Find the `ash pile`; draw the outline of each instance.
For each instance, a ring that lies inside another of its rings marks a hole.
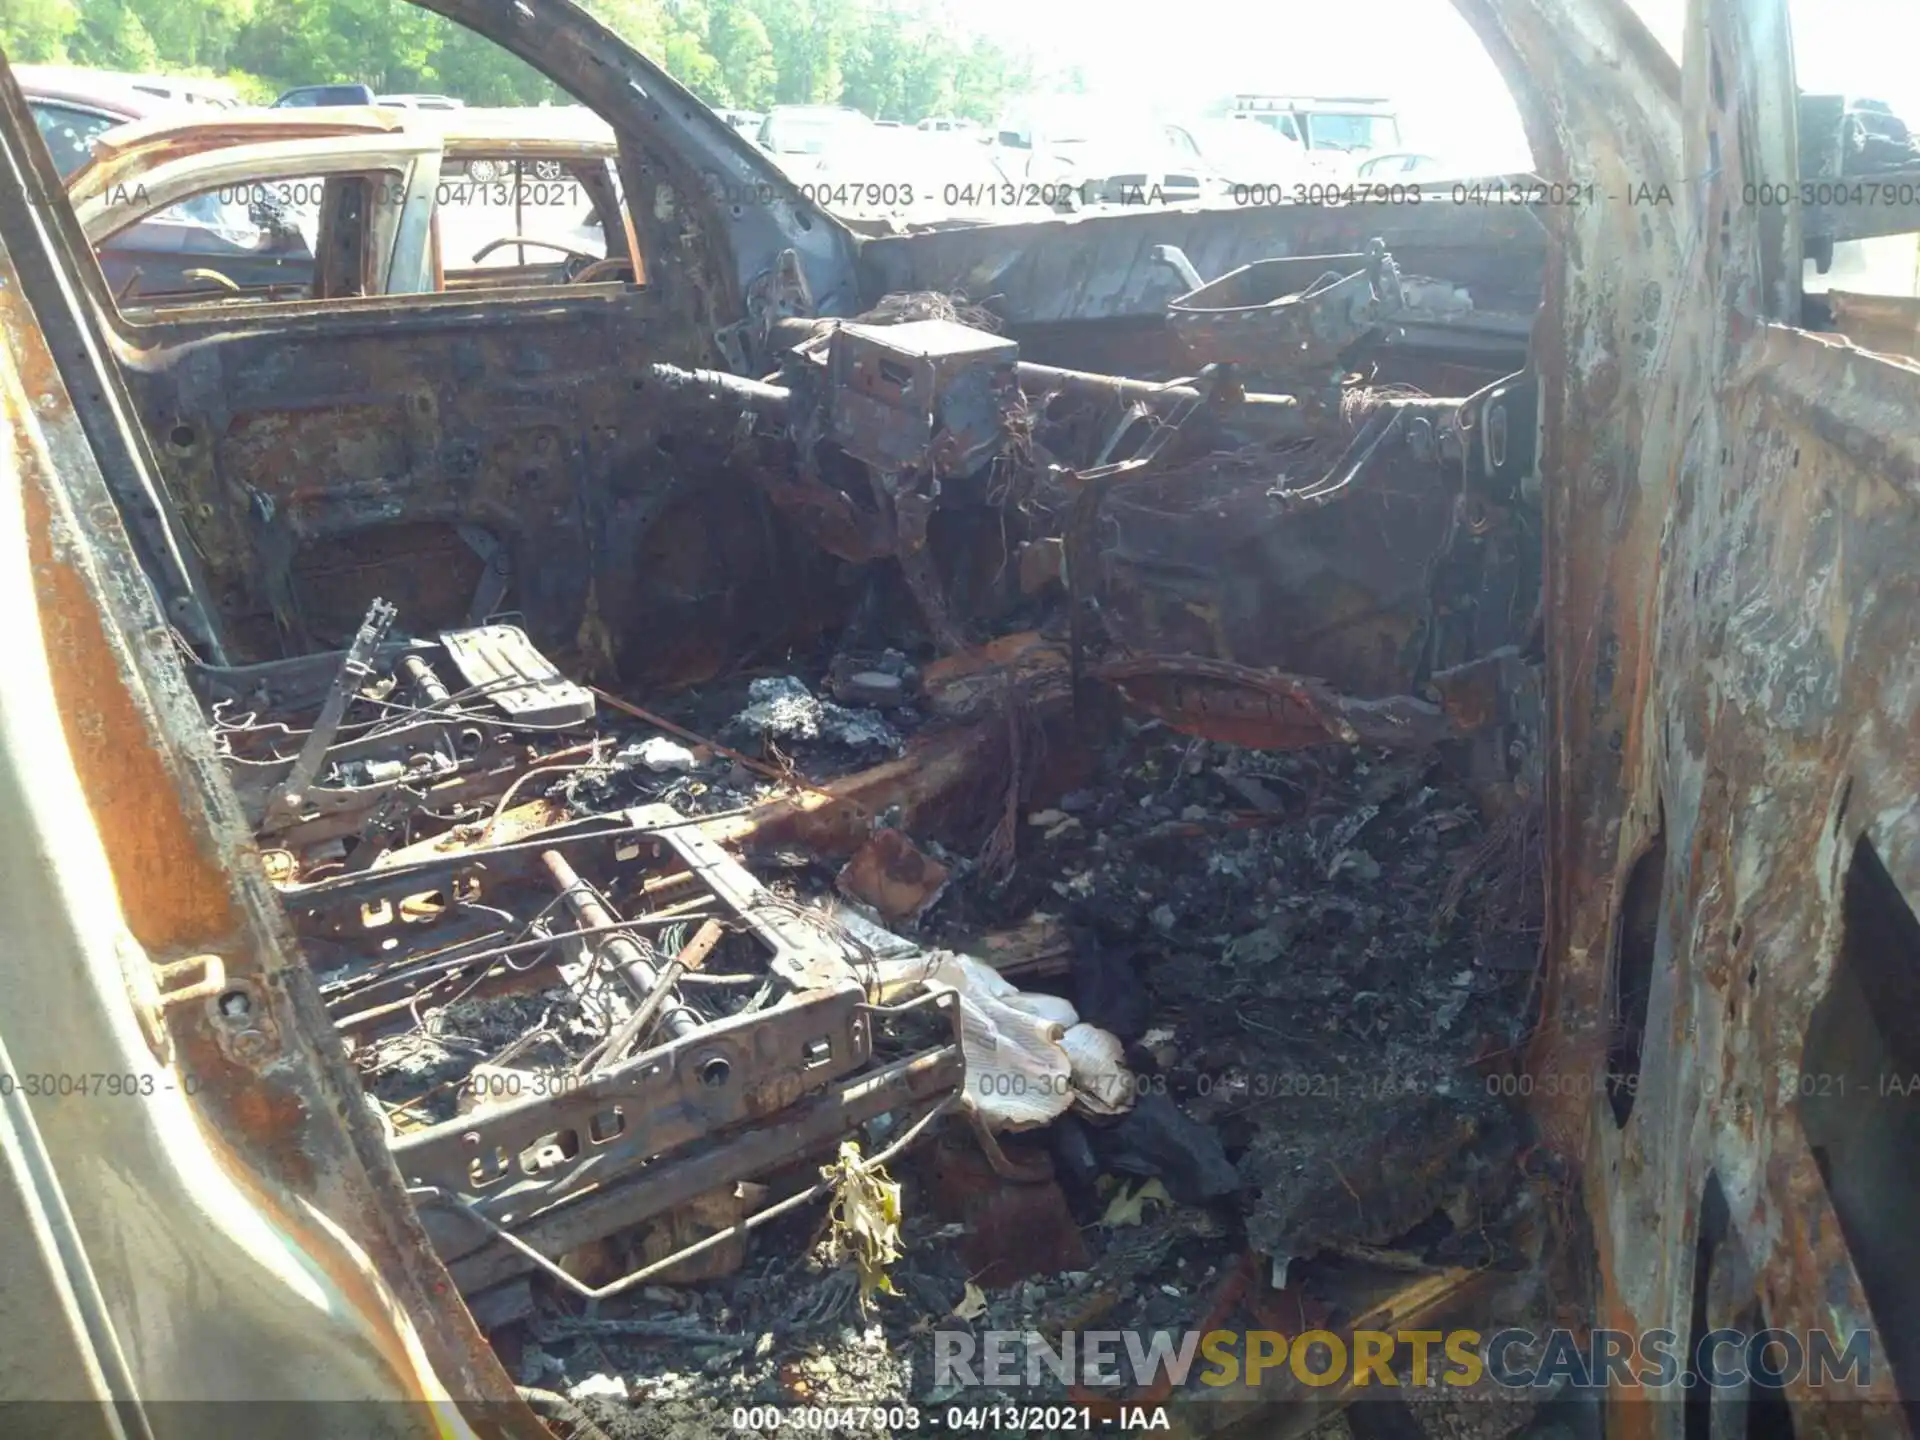
[[[1012,1403],[1012,1393],[933,1383],[941,1331],[1183,1330],[1304,1318],[1336,1329],[1383,1280],[1469,1289],[1490,1273],[1523,1271],[1539,1227],[1520,1167],[1523,1127],[1502,1091],[1531,1004],[1538,884],[1534,811],[1521,805],[1493,824],[1439,754],[1341,745],[1273,753],[1188,735],[1153,717],[1117,716],[1095,745],[1079,739],[1065,644],[1031,632],[950,657],[889,655],[676,696],[649,722],[606,709],[482,737],[511,751],[506,773],[410,813],[440,819],[423,838],[366,825],[352,848],[311,828],[384,765],[426,792],[476,783],[400,753],[329,761],[278,838],[281,890],[327,1004],[451,1274],[525,1386],[572,1395],[611,1433],[653,1434],[759,1403]],[[349,674],[341,730],[363,751],[392,734],[359,714],[440,710],[400,684],[421,644],[383,658],[384,635]],[[1058,1384],[1057,1400],[1112,1402],[1110,1393]],[[303,729],[276,736],[297,766]]]

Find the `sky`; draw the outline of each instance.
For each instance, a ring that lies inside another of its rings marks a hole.
[[[1792,0],[1793,41],[1799,82],[1803,90],[1854,93],[1887,101],[1912,124],[1920,125],[1920,7],[1920,0]]]
[[[1518,115],[1503,80],[1449,0],[1364,0],[1358,4],[1331,4],[1324,0],[1184,0],[1176,7],[1134,11],[1103,0],[964,0],[958,10],[970,28],[1034,53],[1042,68],[1079,66],[1096,96],[1173,115],[1195,110],[1220,95],[1241,92],[1384,94],[1399,101],[1404,147],[1488,171],[1525,167],[1530,159]],[[1789,0],[1800,87],[1880,97],[1920,127],[1920,0]],[[1684,22],[1686,0],[1629,0],[1665,44],[1676,47]]]
[[[1099,0],[967,0],[963,12],[970,27],[1035,54],[1041,68],[1080,66],[1094,94],[1117,101],[1155,106],[1170,115],[1196,109],[1221,95],[1242,92],[1384,95],[1399,101],[1405,147],[1469,160],[1482,151],[1526,165],[1528,153],[1514,105],[1480,44],[1447,0],[1364,0],[1364,7],[1316,0],[1182,0],[1177,6],[1137,12]]]

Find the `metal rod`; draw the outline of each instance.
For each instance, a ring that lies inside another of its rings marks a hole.
[[[469,954],[435,959],[442,951],[431,952],[430,956],[422,956],[417,964],[406,963],[378,977],[381,984],[408,980],[493,962],[515,954],[547,949],[566,941],[625,931],[638,927],[661,926],[710,917],[679,915],[664,917],[648,915],[595,927],[587,927],[502,945]],[[367,986],[326,996],[330,1007],[359,997]],[[470,940],[458,944],[476,943]]]
[[[722,398],[738,403],[769,421],[783,422],[787,417],[791,392],[785,387],[743,377],[727,372],[702,369],[687,369],[658,362],[648,367],[651,380],[663,389],[683,394],[702,394],[715,399]]]
[[[625,1292],[667,1269],[793,1211],[831,1189],[831,1183],[825,1180],[665,1258],[598,1288],[589,1287],[475,1207],[464,1196],[437,1186],[410,1187],[407,1193],[417,1200],[436,1200],[465,1212],[495,1237],[562,1286],[588,1300],[601,1300]],[[957,1096],[950,1095],[912,1124],[901,1136],[866,1162],[870,1168],[889,1164],[924,1133],[931,1123],[954,1106]]]
[[[1126,376],[1082,371],[1021,361],[1016,364],[1020,389],[1032,396],[1061,391],[1143,404],[1157,411],[1203,399],[1201,392],[1191,385],[1159,383]],[[686,390],[702,389],[738,400],[770,420],[785,419],[790,405],[790,392],[783,386],[710,371],[686,371],[659,364],[650,367],[656,379],[671,388]],[[1246,393],[1228,412],[1239,422],[1255,421],[1277,436],[1300,436],[1312,433],[1314,426],[1292,395],[1257,393]],[[792,319],[775,322],[772,339],[777,347],[799,345],[838,322]]]
[[[401,665],[407,675],[419,689],[430,707],[444,705],[450,701],[451,693],[426,661],[418,655],[409,654],[402,658]]]
[[[698,1030],[701,1023],[697,1015],[680,1003],[669,987],[663,986],[661,973],[652,960],[650,952],[628,934],[611,934],[595,949],[617,969],[642,1007],[657,989],[668,991],[661,1003],[668,1006],[660,1019],[670,1038],[682,1039]],[[592,927],[617,926],[619,921],[591,887],[586,884],[558,850],[547,850],[541,856],[541,862],[553,880],[565,904],[582,925]]]
[[[684,970],[699,968],[724,936],[725,930],[718,920],[708,919],[669,964],[651,993],[629,1017],[611,1034],[595,1056],[581,1062],[576,1073],[588,1073],[593,1069],[620,1063],[645,1036],[675,991]]]
[[[269,823],[289,817],[299,809],[305,792],[318,776],[328,748],[333,744],[347,708],[360,681],[372,672],[375,654],[397,614],[397,608],[378,597],[371,602],[365,618],[343,660],[312,730],[307,736],[289,772],[269,798],[266,818]]]
[[[610,812],[564,823],[564,835],[545,830],[528,839],[479,846],[444,855],[316,881],[280,892],[288,905],[308,905],[377,884],[391,889],[411,877],[448,873],[457,874],[467,868],[476,868],[490,859],[505,858],[540,850],[562,842],[656,837],[664,831],[703,827],[716,822],[755,814],[763,802],[668,820],[652,820],[640,825],[630,818],[632,811]]]

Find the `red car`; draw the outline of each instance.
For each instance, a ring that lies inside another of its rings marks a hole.
[[[239,103],[237,94],[220,82],[111,72],[52,65],[20,65],[14,71],[38,127],[64,179],[89,158],[93,137],[114,126],[188,105],[234,106]]]

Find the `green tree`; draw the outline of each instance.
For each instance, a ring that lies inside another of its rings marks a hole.
[[[477,104],[529,104],[561,97],[551,82],[489,41],[405,0],[0,0],[0,47],[15,61],[67,59],[104,68],[230,74],[250,94],[298,85],[352,80],[386,92],[437,88]],[[1031,63],[980,37],[960,34],[943,0],[583,0],[604,23],[709,103],[763,109],[777,103],[850,104],[878,118],[912,121],[936,112],[991,119],[1008,92],[1030,83]]]
[[[844,86],[842,65],[855,12],[849,0],[746,0],[766,27],[780,68],[774,102],[793,104],[830,104],[840,102]]]
[[[126,71],[152,71],[159,68],[159,53],[154,41],[137,13],[123,0],[91,0],[80,14],[77,24],[66,38],[65,47],[69,58],[82,65]]]
[[[731,104],[731,96],[718,62],[707,49],[703,36],[691,30],[676,29],[668,37],[663,54],[654,57],[668,72],[709,105],[722,106]]]
[[[717,62],[736,105],[761,111],[773,105],[780,78],[773,45],[763,20],[740,3],[727,3],[715,6],[709,25],[709,49]]]
[[[378,91],[418,90],[431,78],[433,57],[446,20],[403,0],[259,0],[253,20],[236,39],[233,54],[238,66],[289,85],[346,82],[366,83]]]
[[[432,90],[459,97],[474,105],[532,105],[543,101],[558,102],[564,98],[561,90],[532,67],[482,35],[463,26],[442,21],[431,56]]]
[[[958,56],[953,74],[954,108],[958,114],[988,123],[996,118],[1008,95],[1026,91],[1032,84],[1032,64],[1030,56],[1014,60],[984,37],[974,37]]]
[[[7,0],[4,9],[0,9],[0,49],[12,63],[56,61],[66,58],[65,41],[76,25],[78,17],[72,0]]]
[[[662,57],[671,27],[669,15],[660,0],[585,0],[585,7],[630,45],[658,63]]]
[[[157,49],[159,58],[170,66],[207,69],[225,69],[236,38],[252,20],[253,0],[125,0],[126,8],[138,18]],[[91,11],[100,0],[86,0],[84,10]]]

